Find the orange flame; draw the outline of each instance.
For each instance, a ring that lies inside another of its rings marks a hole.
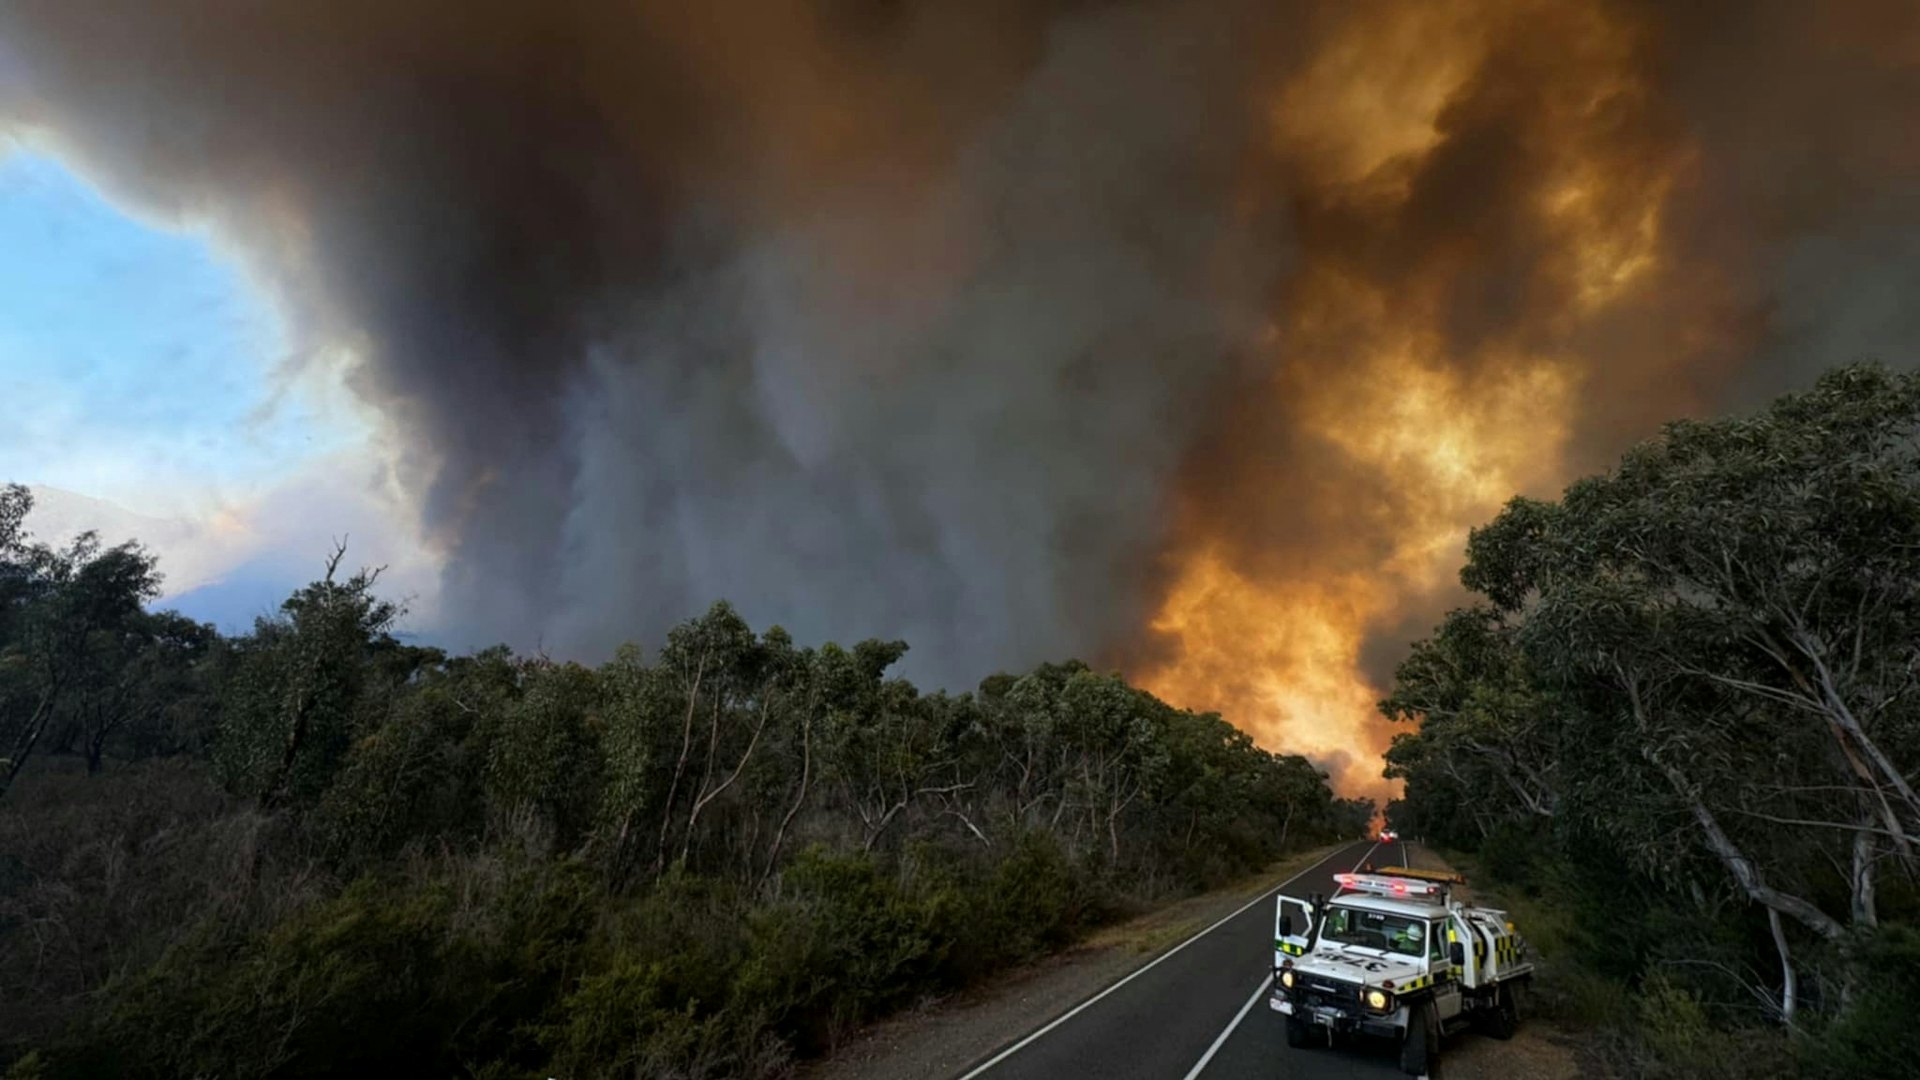
[[[1275,463],[1242,468],[1225,487],[1189,499],[1170,556],[1171,584],[1150,626],[1162,650],[1133,675],[1156,694],[1183,705],[1217,710],[1270,746],[1326,762],[1344,795],[1394,796],[1375,759],[1389,736],[1374,708],[1383,691],[1362,667],[1371,638],[1448,602],[1467,532],[1515,494],[1561,481],[1583,374],[1579,337],[1591,320],[1639,296],[1660,264],[1661,214],[1680,156],[1644,123],[1645,99],[1635,72],[1637,37],[1594,4],[1469,4],[1379,3],[1359,8],[1276,96],[1274,142],[1291,175],[1304,263],[1279,304],[1273,374],[1258,409],[1289,418]],[[1486,215],[1508,233],[1433,216],[1427,204],[1446,171],[1479,167],[1460,141],[1493,133],[1513,163],[1481,198],[1508,200]],[[1455,317],[1482,278],[1516,275],[1518,299],[1473,336],[1455,332]],[[1335,521],[1303,541],[1266,536],[1237,518],[1279,499],[1298,500],[1298,515]]]

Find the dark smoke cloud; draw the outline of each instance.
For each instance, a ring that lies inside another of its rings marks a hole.
[[[1265,224],[1234,217],[1232,189],[1257,120],[1227,9],[1196,18],[1162,7],[872,3],[687,5],[193,2],[158,5],[27,1],[0,14],[0,31],[25,59],[11,110],[127,201],[168,218],[213,218],[247,251],[311,340],[345,342],[359,358],[356,387],[389,418],[405,451],[399,467],[447,561],[443,591],[450,634],[591,655],[624,638],[648,639],[722,595],[807,636],[900,635],[915,644],[918,673],[953,682],[1052,653],[1091,653],[1140,620],[1173,470],[1205,419],[1218,372],[1244,359],[1285,247]]]
[[[1870,358],[1905,367],[1920,361],[1920,312],[1906,299],[1920,294],[1920,139],[1920,6],[1903,0],[1860,0],[1818,5],[1768,0],[1740,7],[1736,18],[1686,5],[1662,5],[1654,10],[1673,24],[1650,52],[1650,65],[1672,97],[1675,120],[1693,146],[1692,170],[1673,211],[1675,259],[1716,290],[1712,298],[1727,328],[1717,366],[1724,379],[1702,395],[1702,411],[1752,408],[1776,394],[1805,385],[1824,367]]]
[[[1281,242],[1262,226],[1229,215],[1244,103],[1209,90],[1223,43],[1170,37],[1160,16],[1126,11],[1081,21],[1055,43],[933,183],[891,206],[838,205],[756,237],[736,259],[669,292],[597,365],[580,450],[587,501],[569,522],[567,613],[555,624],[562,641],[593,642],[631,631],[631,613],[583,602],[599,588],[642,599],[640,625],[657,626],[720,595],[742,597],[759,616],[824,634],[874,627],[924,644],[939,677],[969,680],[993,666],[1098,649],[1143,620],[1144,584],[1180,455],[1208,419],[1218,378],[1257,343]]]
[[[60,151],[127,204],[168,220],[212,220],[244,251],[308,344],[350,350],[356,389],[390,421],[401,475],[444,559],[446,633],[593,657],[623,639],[646,640],[720,596],[808,638],[895,635],[913,642],[912,673],[949,685],[1065,653],[1154,660],[1151,617],[1171,546],[1207,541],[1251,579],[1312,579],[1364,572],[1394,548],[1400,490],[1304,432],[1298,409],[1401,309],[1430,313],[1465,387],[1499,385],[1512,350],[1565,355],[1581,386],[1568,467],[1591,469],[1671,415],[1745,404],[1835,360],[1910,354],[1920,273],[1920,36],[1912,4],[1459,3],[1458,20],[1484,23],[1494,44],[1447,103],[1434,149],[1403,167],[1408,199],[1380,215],[1278,148],[1273,115],[1279,92],[1354,26],[1387,35],[1421,3],[767,1],[690,4],[12,0],[0,8],[0,118]],[[1528,208],[1570,138],[1620,176],[1665,184],[1660,283],[1611,313],[1570,324],[1567,256]],[[1299,304],[1302,267],[1331,268],[1394,298],[1382,319],[1269,337]],[[1394,609],[1360,659],[1370,677],[1455,594],[1427,592]],[[1592,59],[1596,21],[1628,29],[1624,64]],[[1594,103],[1578,80],[1619,68],[1633,79]]]

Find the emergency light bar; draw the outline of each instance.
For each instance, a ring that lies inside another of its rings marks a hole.
[[[1333,878],[1343,889],[1366,892],[1386,897],[1439,898],[1443,893],[1443,886],[1439,883],[1394,876],[1356,873],[1336,873]]]

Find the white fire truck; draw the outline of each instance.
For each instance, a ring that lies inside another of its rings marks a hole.
[[[1441,1036],[1474,1025],[1501,1040],[1512,1036],[1518,1020],[1518,992],[1534,971],[1525,944],[1501,910],[1467,906],[1451,897],[1451,887],[1466,884],[1458,875],[1395,867],[1334,875],[1340,887],[1332,898],[1280,896],[1277,906],[1275,968],[1270,1007],[1286,1017],[1288,1044],[1296,1048],[1330,1045],[1336,1034],[1378,1035],[1399,1040],[1401,1069],[1410,1075],[1438,1077]]]

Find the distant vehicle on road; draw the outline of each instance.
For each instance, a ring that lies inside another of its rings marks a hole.
[[[1399,837],[1396,831],[1389,829],[1382,829],[1378,838],[1381,843],[1391,843],[1399,841]]]
[[[1457,875],[1395,867],[1374,872],[1336,874],[1340,888],[1331,899],[1280,897],[1277,905],[1275,967],[1269,1007],[1286,1016],[1288,1044],[1295,1048],[1331,1045],[1336,1034],[1367,1034],[1399,1040],[1400,1066],[1408,1075],[1438,1077],[1441,1036],[1474,1025],[1498,1039],[1511,1038],[1518,1022],[1518,993],[1534,972],[1525,943],[1502,910],[1467,906],[1452,899],[1450,889],[1465,882]]]

